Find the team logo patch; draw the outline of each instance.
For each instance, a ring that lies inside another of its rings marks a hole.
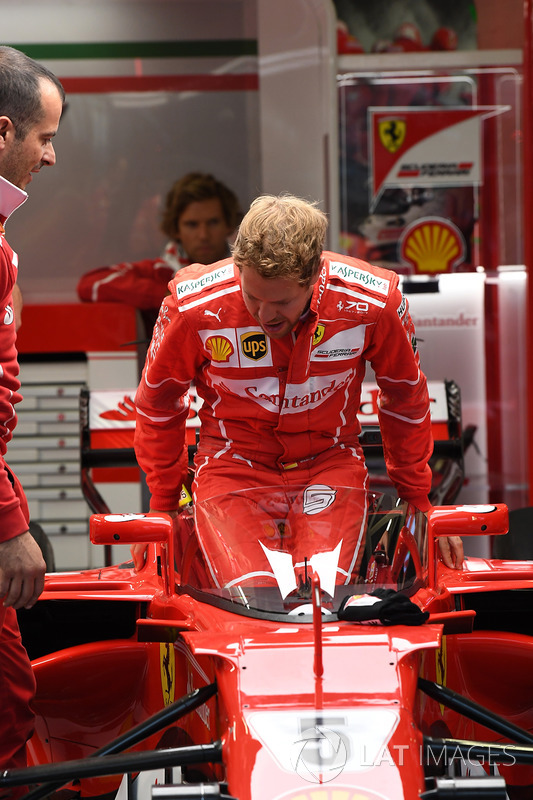
[[[314,333],[313,338],[312,345],[315,346],[320,343],[323,338],[325,331],[325,327],[323,323],[318,323]]]
[[[347,329],[340,331],[319,344],[311,351],[311,361],[318,361],[328,360],[339,361],[353,359],[360,355],[364,347],[366,326],[364,325],[357,325]]]
[[[211,353],[211,360],[215,362],[227,362],[234,351],[233,345],[226,337],[219,335],[210,337],[206,340],[205,345],[206,349]]]
[[[255,361],[262,359],[268,353],[268,347],[266,334],[252,331],[241,335],[240,337],[241,345],[241,350],[244,356]]]

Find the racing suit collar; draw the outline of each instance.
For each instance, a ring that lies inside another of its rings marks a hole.
[[[28,196],[26,192],[16,186],[6,179],[0,176],[0,222],[4,223],[15,210],[25,202]]]
[[[322,257],[318,278],[315,283],[308,308],[308,313],[310,312],[318,317],[319,309],[326,287],[329,268],[329,262],[323,254]]]

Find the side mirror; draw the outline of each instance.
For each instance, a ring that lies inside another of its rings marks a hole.
[[[429,586],[435,587],[437,570],[438,547],[435,540],[440,537],[457,536],[462,538],[466,536],[497,535],[502,535],[507,533],[509,529],[509,517],[507,505],[503,504],[466,505],[461,505],[433,507],[427,514],[428,524],[428,544],[429,548],[428,575]]]
[[[508,533],[509,525],[508,507],[504,504],[489,504],[485,505],[461,505],[434,507],[428,513],[429,534],[434,537],[449,536],[501,535]]]
[[[95,544],[105,544],[109,545],[143,543],[166,543],[172,540],[173,520],[169,515],[141,514],[124,514],[108,513],[91,515],[89,529],[91,541]]]
[[[174,592],[175,584],[174,545],[174,519],[168,515],[142,514],[109,514],[91,514],[89,528],[91,541],[95,544],[105,544],[110,545],[117,544],[154,543],[160,545],[157,557],[159,566],[158,571],[162,575],[166,594],[169,596]]]

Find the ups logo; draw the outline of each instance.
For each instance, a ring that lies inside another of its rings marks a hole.
[[[325,331],[325,327],[323,323],[318,323],[314,333],[313,338],[312,345],[313,347],[320,343],[323,338]]]
[[[241,334],[240,338],[241,342],[241,349],[244,356],[253,360],[259,360],[267,354],[268,350],[267,339],[266,334],[257,332],[248,332],[250,333]]]

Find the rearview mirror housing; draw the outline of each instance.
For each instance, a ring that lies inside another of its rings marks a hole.
[[[110,545],[144,543],[165,543],[170,541],[173,529],[173,520],[169,515],[161,514],[124,514],[109,513],[91,515],[89,528],[91,543]]]
[[[433,507],[428,513],[429,536],[438,537],[457,536],[502,535],[507,533],[509,529],[509,518],[507,505],[501,504],[460,505]]]

